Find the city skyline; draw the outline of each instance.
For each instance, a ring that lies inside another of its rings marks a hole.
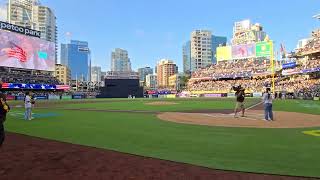
[[[71,32],[71,38],[74,39],[87,41],[91,44],[93,65],[97,65],[102,67],[103,71],[110,70],[110,65],[106,63],[110,61],[110,52],[115,48],[122,48],[129,51],[132,63],[132,69],[136,71],[140,67],[149,66],[153,67],[159,59],[166,58],[171,59],[182,69],[182,49],[183,43],[187,41],[192,31],[196,29],[205,29],[210,30],[215,34],[227,37],[229,43],[232,36],[232,31],[233,23],[245,19],[250,19],[254,22],[261,23],[272,39],[276,41],[277,45],[284,43],[288,50],[293,50],[300,39],[307,38],[315,27],[319,26],[319,22],[311,17],[319,13],[316,1],[308,1],[308,3],[299,1],[271,1],[267,4],[278,4],[272,7],[272,11],[267,8],[263,8],[266,4],[259,2],[252,3],[251,1],[246,0],[241,3],[236,3],[236,1],[222,2],[207,2],[207,7],[203,7],[202,13],[198,15],[187,12],[192,10],[192,1],[186,1],[182,4],[166,0],[161,2],[153,3],[141,0],[137,2],[123,1],[120,2],[111,0],[107,3],[98,0],[89,4],[73,0],[67,1],[57,1],[41,0],[42,3],[53,9],[57,17],[59,32],[59,43],[65,43],[69,37],[64,36],[66,32]],[[70,11],[76,2],[78,11]],[[119,13],[122,9],[128,12],[124,14]],[[83,16],[84,11],[91,11]],[[157,9],[153,8],[156,4]],[[166,12],[164,15],[160,12]]]

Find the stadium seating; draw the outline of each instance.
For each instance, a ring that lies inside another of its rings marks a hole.
[[[10,83],[17,83],[36,84],[45,84],[60,85],[61,83],[54,77],[49,73],[48,72],[44,72],[38,71],[31,73],[31,71],[21,70],[13,69],[9,70],[8,68],[0,67],[0,78],[3,82]]]

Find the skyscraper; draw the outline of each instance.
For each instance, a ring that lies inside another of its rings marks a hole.
[[[161,59],[157,64],[157,81],[158,87],[163,88],[168,88],[169,86],[169,77],[177,73],[178,73],[178,69],[177,65],[170,60],[166,59]]]
[[[81,80],[85,80],[90,81],[91,77],[91,59],[90,50],[88,46],[88,42],[83,41],[71,40],[72,41],[68,44],[61,44],[61,64],[65,65],[69,67],[71,71],[71,76],[74,81],[76,79]]]
[[[183,72],[186,74],[190,74],[191,70],[191,48],[190,50],[191,43],[192,42],[188,41],[183,45]]]
[[[143,67],[145,68],[140,68],[138,69],[139,79],[141,82],[145,82],[145,79],[148,74],[153,74],[153,69],[149,67]]]
[[[99,66],[93,66],[91,69],[91,81],[97,83],[101,82],[101,76],[102,72],[101,71],[101,67]]]
[[[191,33],[191,40],[186,42],[183,46],[183,63],[184,73],[187,74],[196,70],[216,63],[216,48],[220,46],[221,45],[226,45],[227,41],[226,37],[212,35],[211,31],[205,30],[196,30]]]
[[[56,18],[54,12],[48,7],[44,6],[40,4],[39,0],[9,0],[8,2],[7,19],[9,23],[29,28],[36,30],[41,31],[41,38],[55,43],[56,45],[56,64],[57,62],[57,33]]]
[[[149,74],[146,76],[146,87],[150,89],[156,89],[157,87],[157,75]]]
[[[111,71],[118,72],[131,72],[131,64],[130,60],[128,56],[128,51],[123,49],[117,48],[112,52],[111,57]]]
[[[211,31],[205,30],[196,30],[191,33],[191,72],[193,72],[198,69],[201,68],[205,67],[212,64],[212,35]]]

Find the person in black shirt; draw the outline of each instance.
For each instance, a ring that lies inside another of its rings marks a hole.
[[[5,137],[4,127],[3,123],[5,122],[6,118],[6,114],[9,112],[10,108],[6,101],[6,96],[2,93],[0,91],[0,147],[1,147],[4,141]]]
[[[233,90],[237,92],[235,93],[236,97],[236,104],[234,117],[237,118],[237,113],[241,111],[242,111],[242,113],[241,117],[244,117],[245,111],[244,101],[245,99],[245,89],[241,87],[241,85],[237,87],[233,87]]]

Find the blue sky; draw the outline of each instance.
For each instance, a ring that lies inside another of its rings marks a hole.
[[[102,66],[103,70],[109,70],[110,66],[110,56],[112,49],[119,47],[120,48],[128,49],[134,71],[139,67],[148,65],[154,67],[157,61],[162,58],[169,58],[176,62],[179,66],[179,70],[182,70],[182,44],[189,39],[191,31],[195,29],[207,29],[212,30],[215,35],[225,35],[230,40],[232,33],[233,22],[245,19],[250,19],[263,25],[265,30],[276,43],[285,43],[287,49],[293,49],[296,45],[298,40],[309,36],[312,30],[319,26],[320,22],[311,17],[320,12],[320,0],[271,0],[267,1],[257,0],[204,0],[200,1],[192,0],[93,0],[89,1],[85,0],[42,0],[42,3],[54,9],[57,17],[59,36],[59,43],[66,42],[65,33],[72,32],[72,39],[88,41],[92,52],[92,56],[93,64]]]

